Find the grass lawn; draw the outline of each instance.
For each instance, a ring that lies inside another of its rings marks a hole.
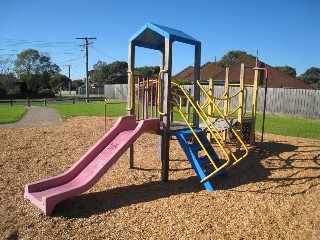
[[[320,120],[293,117],[281,116],[270,115],[266,115],[265,122],[265,133],[271,133],[280,135],[300,137],[306,138],[319,139],[320,141]],[[258,113],[257,118],[256,130],[261,133],[262,123],[262,115]]]
[[[74,104],[70,103],[58,104],[48,104],[47,106],[55,109],[59,112],[61,116],[104,116],[105,112],[105,102],[90,102],[88,103],[78,103]],[[117,117],[118,116],[122,116],[126,115],[126,105],[125,103],[121,103],[119,104],[107,104],[107,116]]]
[[[270,115],[266,115],[265,126],[265,132],[268,133],[290,136],[318,139],[320,140],[320,120],[291,117],[287,117]],[[88,103],[64,104],[51,104],[47,106],[57,109],[62,116],[104,116],[104,110],[105,102],[92,102]],[[117,117],[126,115],[126,103],[114,104],[111,101],[107,106],[107,116]],[[257,123],[256,128],[258,132],[261,132],[262,124],[262,115],[257,113]],[[182,118],[178,114],[174,114],[174,119],[178,121],[182,121]]]
[[[23,117],[27,110],[26,110],[25,106],[0,106],[0,124],[17,122],[18,121]]]

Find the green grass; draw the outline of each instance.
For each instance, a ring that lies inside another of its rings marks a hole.
[[[265,133],[271,133],[281,135],[299,137],[316,139],[320,139],[320,120],[293,117],[281,116],[270,115],[266,115],[265,122]],[[262,125],[262,115],[258,113],[257,118],[256,130],[261,133]]]
[[[74,104],[70,103],[58,104],[51,104],[47,105],[48,107],[56,109],[60,114],[60,115],[69,117],[76,116],[104,116],[105,112],[105,102],[91,102],[87,103],[78,103]],[[120,104],[107,104],[107,116],[114,116],[112,117],[122,116],[126,115],[126,106],[125,102]]]
[[[301,118],[270,115],[266,115],[265,128],[265,133],[270,133],[288,136],[303,137],[305,138],[320,139],[320,120]],[[105,102],[91,102],[89,103],[78,103],[74,104],[70,103],[58,104],[49,104],[48,107],[57,109],[60,115],[69,117],[70,116],[104,116]],[[26,110],[23,106],[0,106],[0,123],[14,122],[17,121],[22,117]],[[111,101],[107,106],[107,117],[117,117],[126,115],[126,103],[114,104]],[[258,114],[257,117],[256,130],[261,133],[262,121],[262,115]],[[173,118],[177,121],[182,121],[182,119],[179,115],[175,113]]]
[[[18,121],[23,117],[26,112],[26,110],[25,106],[0,106],[0,124],[17,122]]]

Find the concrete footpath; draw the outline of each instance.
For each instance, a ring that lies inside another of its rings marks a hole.
[[[58,112],[54,109],[45,107],[35,106],[30,106],[32,107],[27,107],[27,112],[23,118],[19,121],[14,123],[2,124],[0,124],[0,129],[7,128],[15,128],[34,127],[49,126],[62,124],[61,123],[61,118]]]

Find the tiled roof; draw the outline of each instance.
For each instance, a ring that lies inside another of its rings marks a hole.
[[[201,72],[200,74],[201,80],[207,80],[223,70],[223,68],[212,62],[207,62],[206,64],[202,65],[200,70]],[[173,77],[176,79],[183,79],[194,80],[194,67],[190,66],[180,72]]]
[[[293,77],[292,77],[285,73],[262,62],[258,61],[258,67],[263,67],[267,68],[268,72],[268,87],[273,88],[287,88],[308,89],[312,89],[311,85],[305,83]],[[254,76],[254,71],[253,69],[256,65],[256,59],[250,56],[246,56],[229,68],[229,81],[239,81],[240,75],[240,69],[241,63],[244,63],[245,69],[244,73],[245,75],[244,80],[245,84],[253,84]],[[215,80],[225,80],[225,70],[223,70],[212,78]],[[264,84],[262,81],[260,84]]]

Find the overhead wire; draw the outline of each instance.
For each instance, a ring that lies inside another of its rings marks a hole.
[[[97,49],[92,46],[90,46],[91,48],[106,56],[109,57],[109,58],[115,60],[113,61],[118,61],[118,60],[103,52]]]

